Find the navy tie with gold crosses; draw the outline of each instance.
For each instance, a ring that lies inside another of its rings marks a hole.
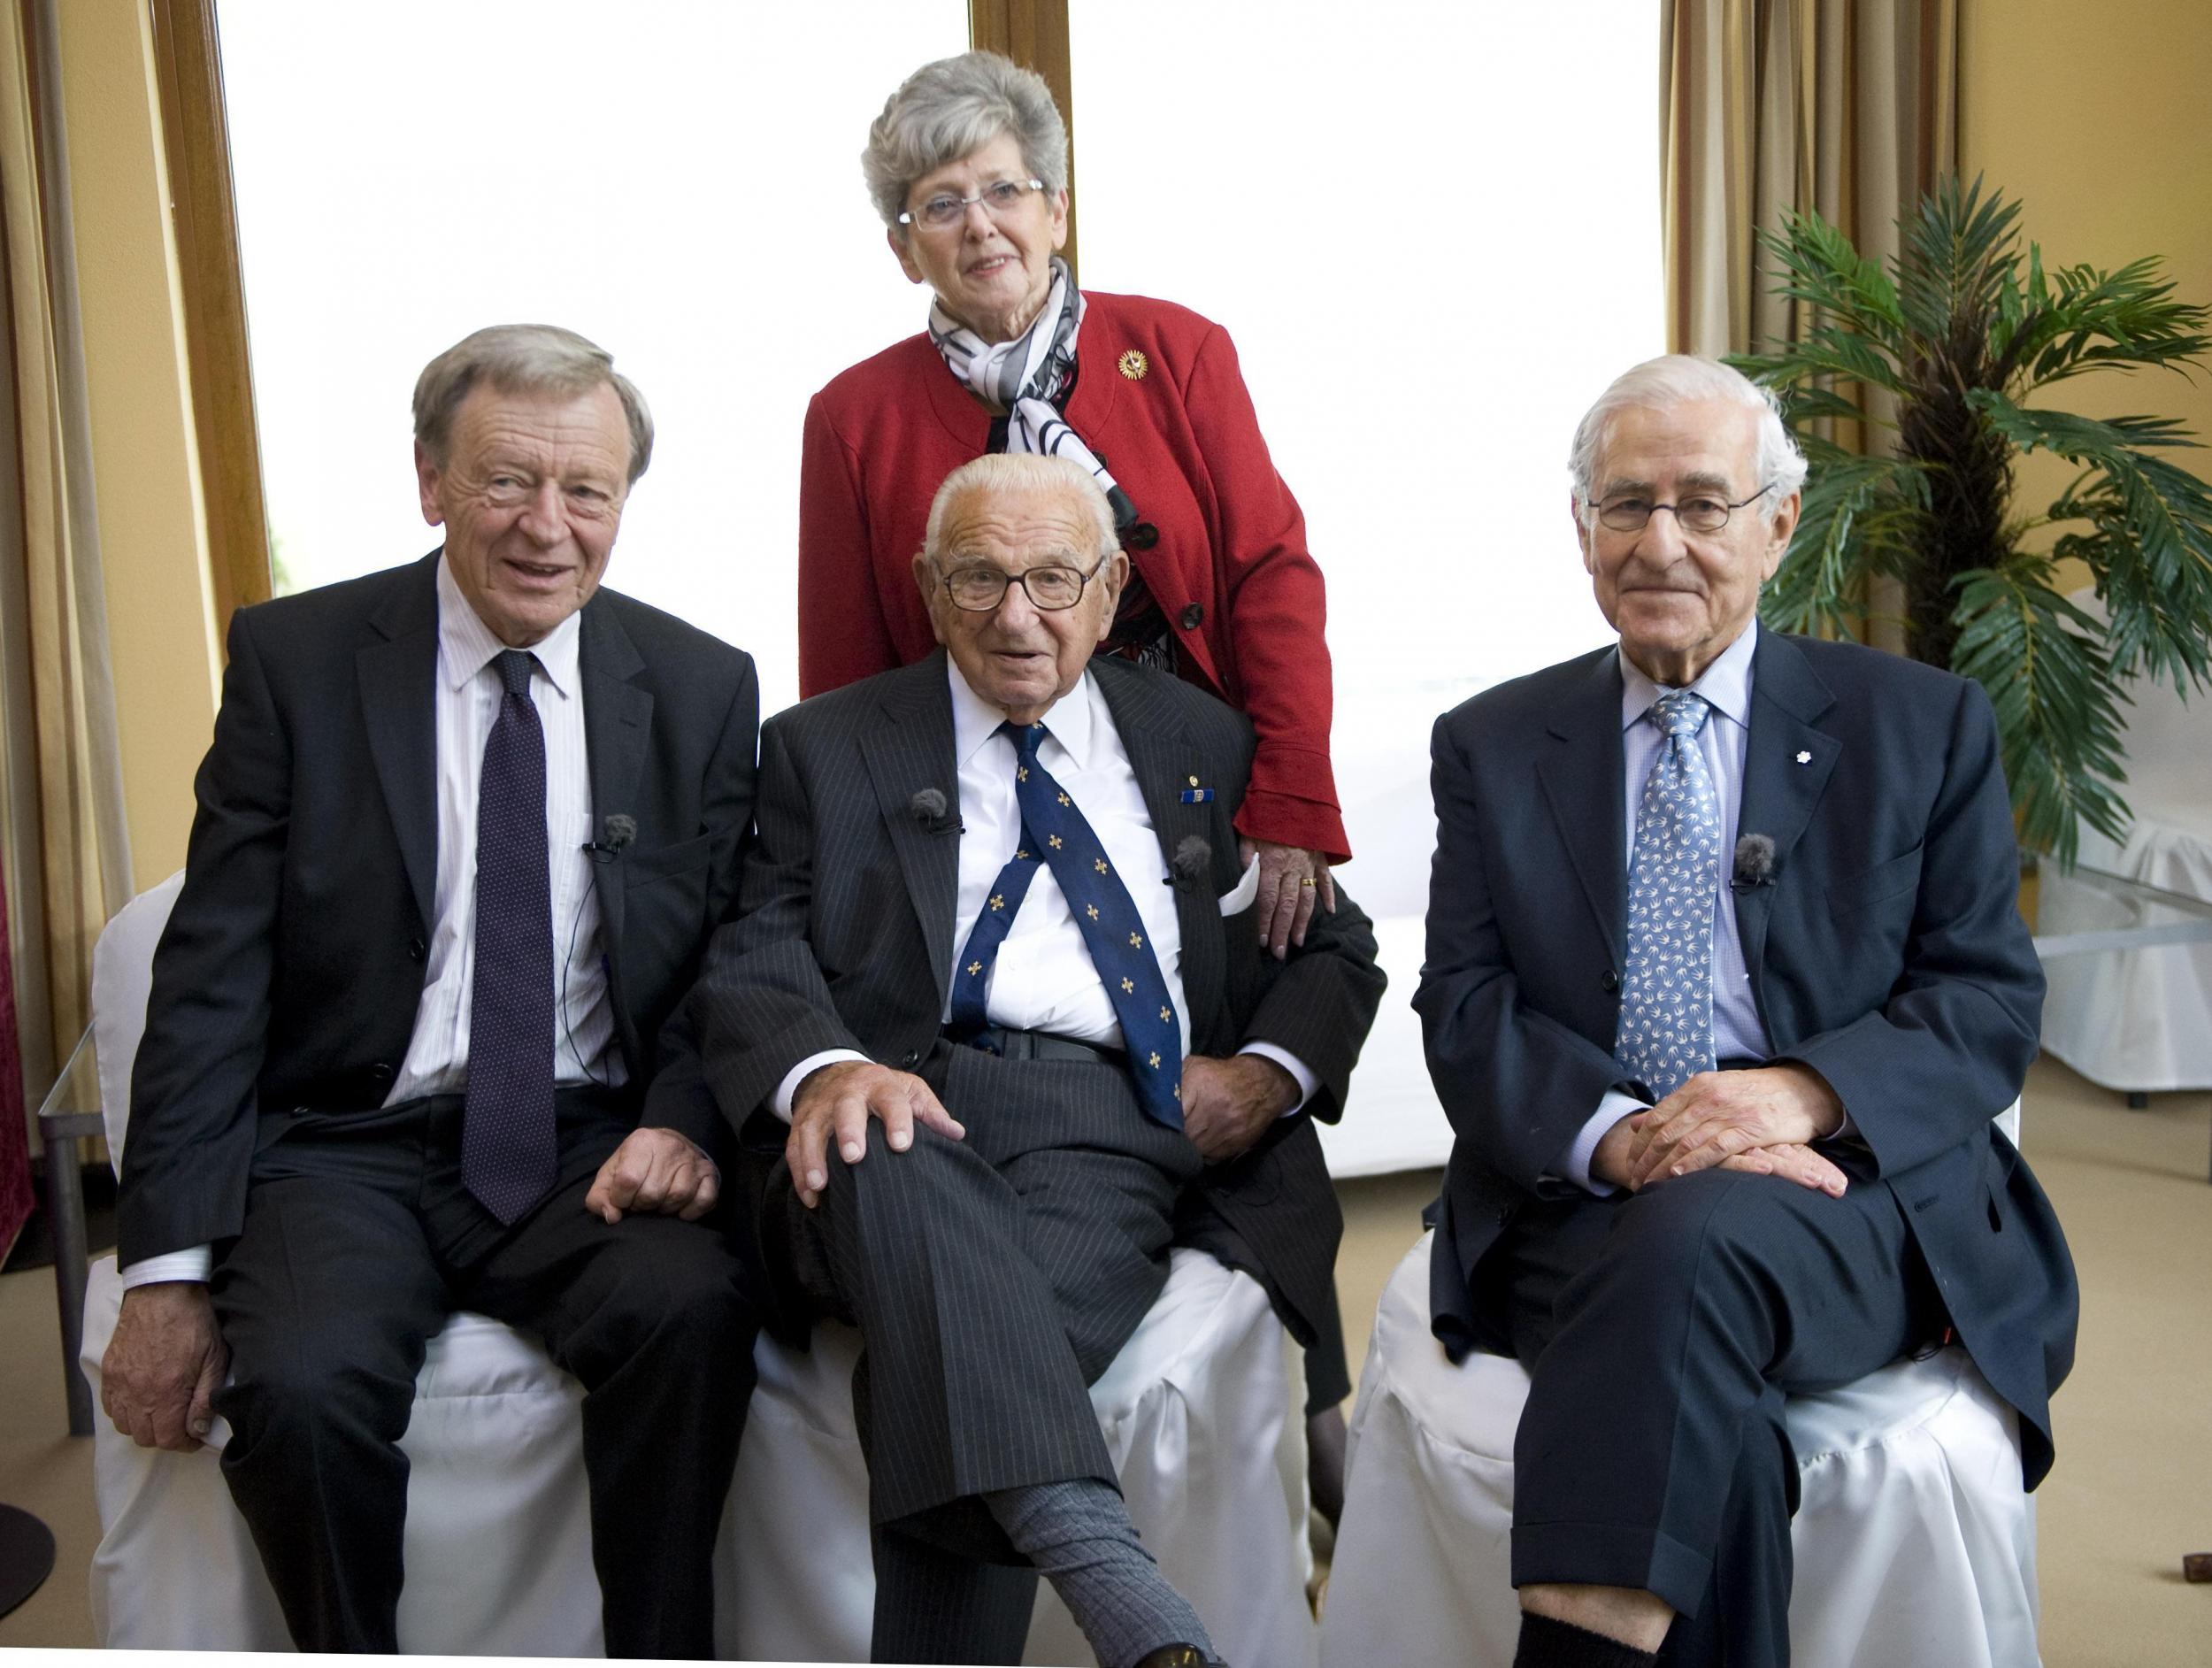
[[[1016,791],[1022,820],[1017,852],[996,880],[964,949],[954,982],[950,1011],[955,1030],[978,1032],[987,1026],[985,996],[992,965],[1041,861],[1049,866],[1065,897],[1120,1025],[1133,1087],[1146,1115],[1172,1130],[1183,1128],[1180,1094],[1182,1052],[1180,1027],[1143,919],[1092,828],[1069,796],[1038,761],[1037,749],[1049,733],[1041,722],[1023,727],[1010,722],[1001,726],[1017,753]]]

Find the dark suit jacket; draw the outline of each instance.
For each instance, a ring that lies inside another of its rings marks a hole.
[[[958,862],[956,766],[946,658],[942,652],[815,698],[775,716],[764,729],[758,842],[745,867],[741,919],[717,934],[689,1011],[701,1039],[707,1078],[726,1113],[740,1124],[768,1103],[787,1071],[812,1053],[841,1047],[902,1070],[918,1067],[938,1042],[952,956]],[[1233,826],[1254,745],[1249,719],[1183,681],[1109,658],[1093,662],[1165,853],[1197,835],[1211,855],[1204,874],[1176,889],[1193,1051],[1220,1056],[1251,1040],[1277,1043],[1310,1066],[1321,1083],[1304,1114],[1285,1120],[1249,1154],[1207,1172],[1211,1199],[1295,1303],[1330,1278],[1340,1224],[1311,1118],[1335,1119],[1384,985],[1369,921],[1340,888],[1335,915],[1317,914],[1304,947],[1281,964],[1259,950],[1248,914],[1223,919],[1217,902],[1240,877]],[[945,796],[946,813],[933,826],[915,815],[913,796],[927,788]],[[1179,796],[1192,779],[1215,790],[1211,801],[1187,804]],[[1326,1235],[1293,1202],[1326,1210]]]
[[[199,771],[185,882],[157,953],[146,1031],[136,1061],[120,1203],[120,1257],[124,1263],[238,1234],[260,1113],[303,1105],[323,1111],[376,1108],[385,1100],[407,1049],[424,981],[436,879],[434,678],[438,650],[435,552],[417,563],[242,611],[234,617],[215,739]],[[603,588],[581,611],[580,659],[594,814],[634,816],[635,841],[595,872],[618,1042],[647,1123],[672,1127],[711,1149],[719,1123],[698,1081],[655,1078],[657,1034],[687,988],[705,939],[733,905],[752,803],[758,690],[749,656],[658,611]]]
[[[1990,1120],[2014,1099],[2037,1049],[2043,978],[2016,907],[2017,861],[1993,713],[1978,685],[1878,651],[1762,632],[1753,659],[1753,699],[1738,827],[1775,840],[1773,883],[1737,894],[1738,931],[1773,1055],[1809,1064],[1835,1088],[1925,1257],[1962,1341],[1992,1384],[2024,1417],[2024,1459],[2031,1487],[2050,1463],[2047,1397],[2071,1365],[2077,1301],[2071,1265],[2055,1218],[2026,1165]],[[1630,1085],[1614,1057],[1626,902],[1620,672],[1611,648],[1486,691],[1438,720],[1432,775],[1439,826],[1423,980],[1417,996],[1432,1080],[1457,1136],[1446,1181],[1432,1274],[1436,1331],[1455,1352],[1495,1338],[1469,1297],[1469,1275],[1523,1200],[1563,1183],[1543,1179],[1609,1088]]]

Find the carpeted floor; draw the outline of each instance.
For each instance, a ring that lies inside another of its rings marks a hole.
[[[2084,1288],[2079,1364],[2057,1401],[2059,1464],[2038,1497],[2045,1662],[2054,1668],[2199,1668],[2212,1661],[2212,1585],[2185,1586],[2179,1572],[2185,1552],[2212,1549],[2212,1454],[2205,1418],[2212,1404],[2212,1094],[2159,1095],[2139,1114],[2052,1062],[2037,1065],[2027,1085],[2024,1145],[2068,1229]],[[42,1518],[58,1541],[58,1568],[43,1589],[0,1623],[0,1648],[92,1645],[85,1575],[97,1535],[90,1488],[90,1445],[66,1438],[51,1276],[43,1271],[0,1277],[0,1402],[12,1414],[0,1432],[0,1499]],[[1365,1349],[1370,1318],[1384,1280],[1419,1233],[1418,1211],[1436,1190],[1435,1172],[1356,1180],[1342,1187],[1348,1226],[1339,1275],[1355,1368]]]

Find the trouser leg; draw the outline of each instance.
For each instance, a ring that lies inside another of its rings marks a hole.
[[[232,1430],[221,1468],[256,1542],[296,1646],[304,1650],[396,1652],[409,1464],[396,1445],[406,1429],[426,1341],[442,1325],[450,1306],[419,1225],[404,1203],[373,1187],[320,1175],[256,1182],[249,1193],[244,1229],[215,1273],[211,1293],[231,1359],[231,1381],[213,1400]]]
[[[876,1584],[871,1659],[882,1663],[1010,1664],[1020,1663],[1031,1625],[1038,1577],[1029,1566],[983,1562],[892,1528],[879,1526],[872,1531]]]
[[[552,1358],[584,1386],[583,1445],[607,1651],[613,1657],[708,1657],[713,1655],[712,1556],[754,1380],[752,1349],[759,1315],[741,1267],[716,1228],[665,1216],[629,1214],[610,1226],[581,1203],[598,1165],[588,1153],[565,1164],[562,1183],[456,1282],[464,1304],[542,1335]]]
[[[1847,1383],[1893,1360],[1914,1342],[1926,1314],[1916,1304],[1908,1234],[1887,1189],[1862,1180],[1839,1201],[1775,1178],[1711,1171],[1668,1180],[1632,1195],[1532,1205],[1508,1236],[1514,1342],[1533,1380],[1516,1441],[1514,1582],[1572,1582],[1645,1588],[1732,1641],[1765,1641],[1745,1662],[1786,1661],[1787,1527],[1797,1481],[1773,1394]],[[1709,1598],[1724,1608],[1767,1607],[1763,1622],[1703,1617]]]

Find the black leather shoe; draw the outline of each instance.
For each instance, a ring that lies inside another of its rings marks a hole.
[[[1187,1644],[1175,1644],[1158,1649],[1141,1658],[1136,1668],[1226,1668],[1218,1659],[1209,1657],[1197,1649]]]

